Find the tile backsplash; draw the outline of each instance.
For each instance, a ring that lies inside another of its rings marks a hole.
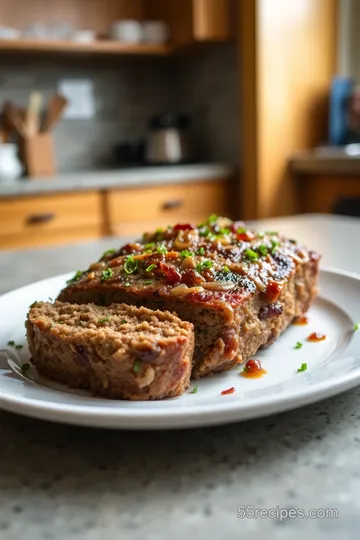
[[[146,134],[148,118],[153,114],[170,110],[186,112],[191,115],[191,136],[195,152],[195,158],[206,161],[224,161],[234,163],[238,162],[238,116],[236,110],[238,95],[236,76],[236,51],[232,44],[202,54],[180,58],[107,58],[37,57],[21,58],[17,56],[0,56],[0,102],[8,98],[20,105],[25,105],[30,92],[34,90],[41,91],[46,99],[57,90],[57,85],[60,79],[89,79],[93,83],[96,113],[94,118],[81,120],[67,119],[60,122],[54,131],[58,166],[60,172],[100,169],[115,165],[113,146],[124,140],[140,138]]]

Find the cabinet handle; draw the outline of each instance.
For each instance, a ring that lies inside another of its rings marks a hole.
[[[26,221],[28,225],[33,225],[50,222],[51,221],[55,218],[56,214],[52,212],[43,212],[45,213],[41,213],[30,215],[28,216]]]
[[[183,206],[184,202],[183,200],[179,199],[175,199],[173,200],[169,200],[164,202],[163,205],[163,210],[169,210],[179,208]]]

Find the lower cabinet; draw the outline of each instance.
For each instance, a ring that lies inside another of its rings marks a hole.
[[[110,233],[117,236],[130,235],[138,235],[145,231],[150,231],[154,229],[178,222],[187,223],[198,223],[202,221],[212,213],[228,215],[228,181],[220,181],[218,182],[209,182],[193,183],[184,185],[160,186],[138,189],[110,191],[107,193],[109,222]]]
[[[0,199],[0,249],[7,249],[25,247],[32,247],[73,242],[88,239],[101,237],[103,233],[102,196],[100,192],[84,192],[82,193],[70,193],[54,195],[17,197]]]
[[[215,181],[201,182],[141,188],[83,192],[70,192],[59,194],[0,198],[0,249],[11,249],[71,243],[108,236],[140,235],[144,231],[179,222],[200,222],[212,213],[227,215],[229,211],[229,181],[224,178]]]

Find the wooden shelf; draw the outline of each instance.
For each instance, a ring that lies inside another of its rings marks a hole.
[[[100,40],[90,43],[83,43],[68,41],[52,41],[30,40],[0,40],[0,53],[13,52],[33,52],[46,53],[50,52],[71,54],[72,53],[119,55],[166,55],[170,53],[172,49],[169,45],[163,45],[141,44],[136,45],[123,43],[109,40]]]

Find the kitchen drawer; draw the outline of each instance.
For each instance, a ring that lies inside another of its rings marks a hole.
[[[79,239],[96,237],[100,236],[102,231],[101,194],[96,192],[76,193],[61,195],[0,199],[0,248],[5,248],[40,245],[73,241]]]
[[[228,182],[221,180],[217,182],[201,182],[184,185],[173,185],[152,187],[141,189],[133,189],[108,192],[108,202],[110,231],[117,235],[138,234],[143,231],[178,222],[200,222],[212,213],[227,215],[228,211]]]

